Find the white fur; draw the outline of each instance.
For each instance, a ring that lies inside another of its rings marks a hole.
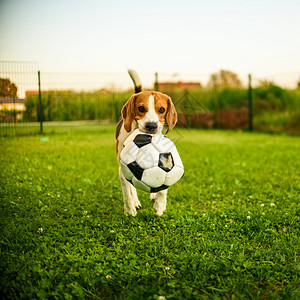
[[[147,123],[156,123],[158,128],[156,133],[161,133],[163,128],[163,126],[159,121],[158,115],[157,114],[155,110],[155,100],[153,95],[150,95],[149,97],[148,104],[149,106],[148,111],[145,115],[143,119],[137,121],[138,123],[138,128],[142,131],[146,133],[147,133],[146,127],[145,127]]]
[[[166,209],[167,197],[167,189],[166,189],[156,193],[155,201],[154,206],[154,208],[155,212],[158,217],[162,216],[162,215]]]
[[[118,159],[124,143],[127,138],[131,133],[134,130],[138,127],[142,132],[147,132],[145,127],[146,123],[151,122],[155,122],[158,126],[156,134],[162,133],[163,126],[160,122],[155,110],[155,101],[152,95],[149,98],[149,109],[144,118],[140,120],[132,122],[131,131],[127,132],[124,127],[124,125],[122,125],[119,135],[118,154]],[[131,183],[127,181],[119,168],[119,175],[123,193],[124,207],[124,212],[126,216],[130,215],[135,216],[137,215],[136,209],[140,209],[141,205],[137,195],[136,189]],[[154,208],[155,212],[158,217],[162,216],[163,212],[165,211],[166,207],[167,190],[164,190],[157,193],[150,193],[150,200],[154,201]]]

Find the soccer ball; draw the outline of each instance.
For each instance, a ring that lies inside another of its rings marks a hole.
[[[136,129],[131,134],[124,143],[120,155],[120,162],[122,174],[133,186],[146,192],[155,193],[165,189],[176,183],[184,174],[184,168],[181,159],[173,142],[162,134],[156,134],[152,135],[143,133]]]

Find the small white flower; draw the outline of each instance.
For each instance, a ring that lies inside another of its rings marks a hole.
[[[248,212],[249,216],[251,213],[249,210]]]
[[[163,296],[159,296],[158,299],[159,300],[165,300],[167,299]]]
[[[226,224],[225,227],[228,227]]]
[[[247,220],[250,220],[252,218],[249,216],[247,216]]]
[[[263,215],[265,215],[264,211],[262,214]]]
[[[287,228],[285,226],[283,229],[283,232],[286,232],[287,230]]]
[[[273,207],[276,205],[273,203],[271,203],[270,206]]]
[[[169,271],[170,269],[170,267],[165,267],[165,270]]]
[[[106,279],[109,280],[112,278],[110,275],[106,275]]]
[[[83,213],[84,215],[88,215],[86,214],[89,212],[85,211]]]
[[[114,230],[110,230],[110,233],[113,234],[114,232]]]
[[[44,233],[43,228],[38,228],[38,232],[41,234],[43,234]]]
[[[262,207],[264,207],[264,204],[259,205]]]

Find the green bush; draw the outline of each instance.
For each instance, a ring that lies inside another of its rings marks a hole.
[[[100,120],[107,120],[114,121],[118,120],[122,106],[127,101],[133,92],[103,93],[98,91],[92,92],[58,91],[49,91],[42,94],[43,112],[43,120],[48,121]],[[300,90],[289,90],[273,85],[272,86],[253,88],[253,101],[255,129],[270,132],[296,132],[290,128],[296,127],[300,128],[300,124],[299,120],[296,116],[300,114]],[[228,88],[216,90],[212,89],[194,88],[189,91],[177,88],[176,89],[162,90],[172,98],[178,112],[191,115],[205,111],[217,112],[218,111],[227,111],[240,109],[244,109],[248,107],[248,89],[232,89]],[[39,106],[38,95],[30,95],[25,102],[26,108],[23,121],[39,121]]]
[[[43,120],[48,121],[63,121],[86,120],[117,120],[117,112],[130,96],[130,93],[119,93],[115,94],[111,93],[106,94],[98,92],[85,92],[63,91],[50,91],[42,93],[43,115]],[[25,104],[26,106],[26,111],[24,115],[24,120],[29,121],[38,121],[39,104],[38,95],[30,95],[27,99]]]
[[[220,109],[224,109],[226,110],[230,109],[235,108],[247,107],[248,103],[247,89],[229,89],[227,88],[222,90],[218,96],[219,106]]]

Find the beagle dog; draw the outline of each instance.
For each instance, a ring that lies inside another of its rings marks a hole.
[[[152,134],[157,134],[162,132],[164,124],[167,123],[168,127],[167,133],[174,127],[177,121],[177,114],[173,103],[170,97],[162,93],[154,91],[141,91],[141,84],[138,84],[139,80],[137,74],[133,71],[128,71],[135,85],[135,92],[127,102],[126,102],[121,111],[121,118],[116,129],[116,148],[118,161],[120,161],[120,154],[123,144],[129,135],[137,128],[142,132]],[[137,196],[136,188],[131,183],[126,180],[119,166],[119,175],[123,193],[124,207],[124,212],[126,216],[130,215],[134,216],[138,213],[136,210],[141,208],[140,202]],[[167,189],[154,193],[150,193],[150,198],[154,203],[154,208],[156,215],[160,217],[162,215],[166,208]]]

